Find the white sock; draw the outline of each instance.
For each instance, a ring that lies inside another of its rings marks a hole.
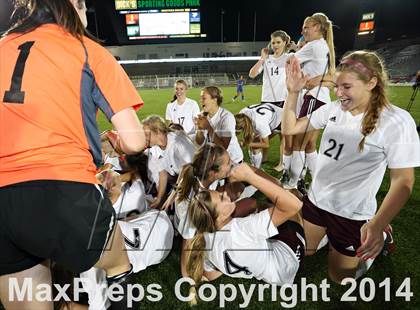
[[[250,150],[249,154],[251,162],[256,168],[260,168],[261,167],[262,159],[263,155],[262,152],[254,153],[253,154]]]
[[[292,156],[293,155],[283,155],[283,168],[285,171],[289,171],[291,166]]]
[[[315,150],[314,152],[308,153],[306,153],[306,160],[307,166],[311,175],[311,177],[313,177],[315,172],[316,167],[316,163],[318,154]]]
[[[289,185],[292,187],[296,187],[299,179],[304,168],[305,156],[305,152],[303,151],[293,151],[292,159],[291,161],[290,176],[290,180]]]
[[[355,279],[357,279],[364,275],[369,269],[372,265],[375,259],[374,258],[370,258],[365,261],[362,259],[360,260],[358,268],[356,272]]]

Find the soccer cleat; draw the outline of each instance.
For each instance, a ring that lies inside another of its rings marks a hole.
[[[282,184],[284,189],[291,189],[290,184],[289,186],[290,180],[289,172],[287,170],[283,170],[283,173],[281,179],[280,177],[280,181]]]
[[[304,179],[299,179],[297,184],[297,188],[300,193],[304,196],[308,195],[307,194],[307,191]]]
[[[128,305],[130,304],[129,300],[133,296],[128,296],[129,292],[132,292],[132,287],[138,283],[136,276],[133,272],[133,267],[131,264],[130,270],[118,275],[107,278],[108,288],[116,284],[121,295],[122,292],[122,299],[118,300],[111,300],[111,305],[109,309],[114,310],[138,309],[140,305],[140,301],[138,300],[131,301],[131,306]]]
[[[395,251],[396,246],[392,235],[393,230],[391,225],[389,224],[385,227],[384,232],[386,235],[385,241],[384,242],[384,246],[381,253],[384,256],[388,256]]]
[[[277,166],[273,167],[273,169],[279,172],[281,172],[283,170],[283,166],[282,162],[279,162],[279,164]]]

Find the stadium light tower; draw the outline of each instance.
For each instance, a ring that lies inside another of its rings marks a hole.
[[[225,12],[223,8],[221,10],[221,42],[225,41],[223,39],[223,21]]]

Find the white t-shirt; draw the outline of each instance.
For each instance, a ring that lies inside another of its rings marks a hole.
[[[222,230],[209,234],[205,234],[206,246],[207,249],[204,267],[206,271],[212,271],[215,267],[227,276],[238,278],[250,278],[254,277],[259,280],[262,280],[268,283],[280,285],[293,283],[297,271],[299,267],[299,262],[293,251],[288,245],[281,241],[267,239],[279,233],[271,220],[269,210],[265,210],[259,213],[253,214],[243,218],[233,218]]]
[[[259,137],[263,138],[267,138],[279,125],[281,121],[282,117],[283,109],[273,104],[267,103],[252,105],[242,109],[239,113],[245,114],[251,119],[254,131]]]
[[[164,260],[168,255],[172,247],[173,237],[174,233],[172,225],[165,211],[149,210],[130,222],[118,221],[124,238],[129,260],[133,267],[133,271],[136,273],[152,265],[158,264]],[[104,270],[93,267],[87,271],[80,274],[82,280],[87,282],[82,282],[84,290],[87,291],[89,298],[89,309],[96,310],[104,310],[111,306],[106,294],[107,289],[106,274]]]
[[[231,137],[227,150],[232,161],[239,164],[243,159],[243,154],[236,136],[236,128],[235,130],[236,122],[233,114],[227,110],[220,107],[214,116],[208,119],[214,131],[219,137]],[[211,136],[210,138],[206,130],[205,135],[207,142],[214,142]]]
[[[196,149],[193,143],[185,134],[177,132],[169,132],[167,136],[167,143],[166,147],[163,151],[162,166],[167,172],[173,176],[178,175],[184,165],[192,162],[192,159]]]
[[[185,132],[189,135],[193,134],[195,131],[195,126],[193,120],[200,112],[199,106],[196,101],[187,97],[183,104],[178,104],[178,101],[176,100],[167,104],[166,113],[165,119],[170,121],[174,123],[179,124],[183,126]]]
[[[383,110],[378,121],[377,129],[366,137],[363,152],[359,152],[358,145],[362,138],[361,129],[362,113],[354,116],[349,112],[344,112],[338,103],[334,102],[323,106],[312,113],[310,124],[317,129],[325,128],[321,141],[316,169],[309,192],[309,198],[316,206],[329,212],[353,220],[369,220],[375,215],[377,207],[376,195],[382,182],[387,165],[390,169],[414,167],[420,166],[420,147],[419,138],[414,121],[408,112],[392,105],[390,109]]]
[[[294,54],[298,59],[301,65],[303,73],[311,78],[318,76],[322,76],[325,73],[325,75],[328,71],[327,65],[329,61],[329,49],[326,41],[323,38],[306,43],[299,51]],[[321,101],[325,103],[331,103],[330,95],[329,87],[315,87],[309,91],[309,94]]]
[[[121,190],[121,194],[113,205],[117,215],[117,218],[124,218],[130,215],[135,214],[140,214],[144,212],[148,207],[146,199],[145,189],[142,180],[139,178],[130,183],[126,183],[122,186]]]
[[[269,55],[268,58],[260,68],[259,73],[263,72],[263,81],[261,101],[264,102],[274,102],[285,101],[287,94],[287,90],[285,82],[286,75],[285,72],[285,66],[287,58],[292,54],[284,53],[279,58],[275,58],[273,55]]]

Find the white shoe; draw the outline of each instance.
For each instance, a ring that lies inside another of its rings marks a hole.
[[[279,172],[281,172],[283,170],[283,166],[281,162],[279,162],[279,164],[277,166],[273,167],[273,169]]]

